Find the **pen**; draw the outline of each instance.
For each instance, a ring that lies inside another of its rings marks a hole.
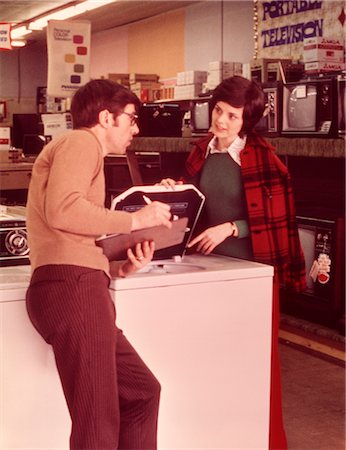
[[[152,203],[151,199],[145,195],[142,196],[142,197],[146,204],[148,205]],[[173,215],[172,218],[173,221],[178,220],[178,216],[177,215]]]
[[[149,199],[151,198],[149,198],[145,195],[143,195],[143,199],[147,205],[151,204],[153,202]]]

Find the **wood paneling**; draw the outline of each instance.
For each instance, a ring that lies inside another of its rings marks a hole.
[[[144,73],[154,73],[159,74],[161,78],[176,76],[176,73],[184,70],[184,52],[185,38],[184,34],[185,14],[185,10],[179,9],[179,10],[161,15],[135,24],[129,25],[128,48],[129,54],[129,72]]]

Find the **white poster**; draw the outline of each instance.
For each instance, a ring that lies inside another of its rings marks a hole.
[[[257,8],[257,14],[255,17],[255,27],[257,28],[258,50],[258,58],[278,58],[301,59],[303,51],[303,40],[309,38],[321,37],[339,40],[342,44],[345,40],[345,28],[346,24],[345,7],[345,2],[342,0],[296,0],[276,1],[254,0],[255,7]]]
[[[41,114],[41,118],[43,123],[44,133],[45,136],[51,136],[51,140],[65,133],[73,128],[72,123],[72,118],[70,113],[61,113],[56,114]]]
[[[9,50],[12,48],[11,45],[11,37],[10,39],[11,31],[11,24],[7,23],[0,23],[0,50]]]
[[[76,90],[90,80],[90,43],[91,23],[86,21],[78,22],[52,20],[48,22],[47,31],[48,67],[47,95],[54,97],[72,97]]]

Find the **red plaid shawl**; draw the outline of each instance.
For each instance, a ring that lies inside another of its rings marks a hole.
[[[272,265],[276,268],[281,284],[290,289],[297,291],[303,290],[306,286],[304,257],[300,244],[295,214],[295,208],[290,176],[286,167],[274,153],[275,149],[269,143],[259,136],[248,136],[245,148],[240,152],[241,164],[241,170],[247,203],[249,221],[254,257],[256,261]],[[189,182],[193,176],[197,180],[204,163],[207,147],[212,135],[195,143],[186,163],[186,173],[182,180]]]

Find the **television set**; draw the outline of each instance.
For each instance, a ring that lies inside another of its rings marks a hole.
[[[23,155],[26,157],[34,157],[38,155],[46,144],[49,142],[50,138],[49,136],[45,136],[42,134],[25,134],[23,140]]]
[[[40,114],[30,113],[14,113],[12,119],[11,142],[15,148],[24,149],[24,135],[33,135],[40,134],[42,128]]]
[[[143,103],[140,108],[138,122],[139,132],[138,136],[145,137],[181,137],[182,133],[182,122],[184,113],[181,109],[179,104],[169,103]]]
[[[266,97],[266,107],[264,113],[262,117],[259,121],[254,128],[257,133],[266,136],[279,136],[281,131],[282,123],[282,83],[278,81],[274,82],[262,83],[261,85]]]
[[[202,134],[207,134],[211,125],[211,112],[210,103],[211,97],[202,97],[199,99],[195,99],[190,102],[190,110],[191,114],[190,125],[193,136],[204,135]]]
[[[299,293],[289,293],[283,290],[282,303],[282,312],[295,315],[308,320],[313,320],[324,325],[334,327],[338,325],[344,313],[345,283],[345,217],[338,212],[325,211],[317,209],[313,211],[307,211],[297,216],[298,231],[305,261],[306,275],[306,289]]]
[[[282,135],[295,136],[338,137],[338,101],[337,84],[335,78],[322,78],[320,79],[309,79],[296,82],[287,83],[283,85],[282,118]]]

